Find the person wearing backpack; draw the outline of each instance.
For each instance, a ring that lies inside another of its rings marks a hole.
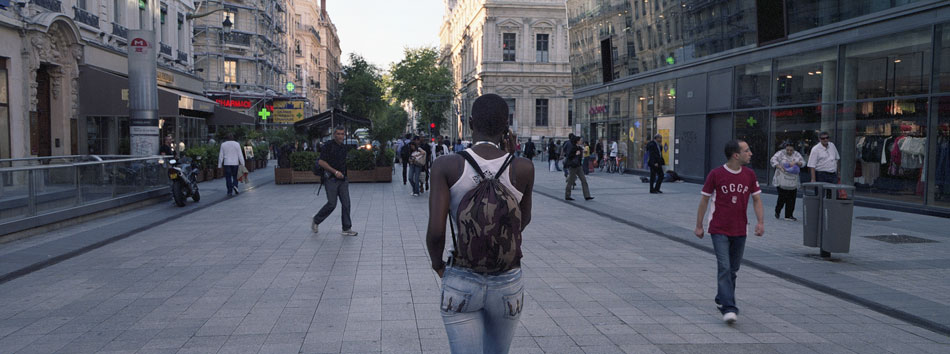
[[[514,139],[508,128],[508,106],[502,97],[487,93],[474,101],[469,125],[472,130],[473,146],[459,153],[442,156],[433,163],[427,237],[427,246],[433,270],[442,278],[440,309],[452,353],[508,353],[524,304],[524,287],[520,265],[522,232],[531,220],[531,198],[534,180],[534,167],[529,159],[514,157]],[[448,261],[442,259],[447,241],[445,233],[447,216],[452,230]]]

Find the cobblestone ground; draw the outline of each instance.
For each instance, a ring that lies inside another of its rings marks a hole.
[[[0,353],[422,353],[448,353],[448,344],[438,310],[439,280],[429,268],[424,241],[428,198],[408,196],[408,187],[395,180],[392,184],[351,184],[355,237],[341,237],[339,211],[332,214],[316,236],[309,230],[309,220],[326,198],[315,194],[314,185],[265,185],[221,203],[0,285]],[[737,290],[741,316],[736,326],[723,325],[712,300],[716,292],[714,255],[592,213],[536,193],[534,217],[524,236],[526,304],[511,352],[517,353],[950,353],[950,338],[748,267],[740,270]],[[695,208],[670,212],[669,218],[694,217]],[[750,246],[762,241],[752,237]]]

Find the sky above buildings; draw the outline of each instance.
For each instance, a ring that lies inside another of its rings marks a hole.
[[[444,10],[443,0],[327,0],[326,6],[330,17],[336,26],[343,55],[341,61],[345,66],[349,61],[349,53],[357,53],[386,71],[390,64],[402,60],[405,47],[414,48],[424,46],[438,46],[439,42],[438,34]]]

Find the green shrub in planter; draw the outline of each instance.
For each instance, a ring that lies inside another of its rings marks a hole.
[[[267,156],[269,152],[269,147],[267,143],[256,143],[253,148],[255,157],[255,159],[262,160],[266,160],[268,156]]]
[[[395,156],[395,151],[392,149],[385,149],[377,155],[376,166],[381,167],[387,167],[392,166]]]
[[[305,151],[299,151],[291,154],[290,158],[293,170],[294,171],[312,171],[315,161],[319,158],[319,153],[315,152]]]
[[[216,144],[212,145],[208,144],[210,145],[205,145],[205,153],[204,158],[206,162],[205,168],[217,168],[220,149],[220,144]]]
[[[198,169],[200,170],[205,168],[205,166],[209,166],[209,162],[204,159],[206,159],[207,147],[205,146],[198,146],[189,148],[184,151],[184,156],[188,157],[192,160],[192,164]],[[202,157],[199,161],[198,157]],[[214,161],[215,165],[218,161]]]
[[[354,171],[363,171],[375,169],[374,155],[372,150],[360,149],[353,149],[348,152],[346,163],[347,170]]]

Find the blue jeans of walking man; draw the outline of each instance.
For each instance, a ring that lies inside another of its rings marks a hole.
[[[330,177],[324,183],[328,201],[313,218],[313,223],[318,224],[322,223],[334,210],[339,199],[342,206],[341,214],[343,230],[350,230],[352,226],[352,222],[350,216],[350,200],[348,188],[348,181],[344,179],[339,179]]]
[[[442,282],[441,313],[448,337],[452,354],[484,353],[503,354],[508,353],[524,304],[522,270],[518,268],[496,275],[488,275],[476,273],[464,268],[450,266],[446,268]]]
[[[227,195],[232,195],[233,192],[237,190],[238,186],[237,175],[239,165],[223,165],[223,170],[224,170],[227,189]]]
[[[736,303],[735,294],[736,279],[743,255],[746,236],[731,237],[718,234],[712,234],[711,237],[716,255],[717,259],[717,294],[715,300],[716,304],[720,306],[720,310],[722,314],[729,312],[739,313]]]
[[[420,175],[422,167],[414,164],[409,164],[409,182],[412,188],[413,194],[418,194],[421,192]]]

